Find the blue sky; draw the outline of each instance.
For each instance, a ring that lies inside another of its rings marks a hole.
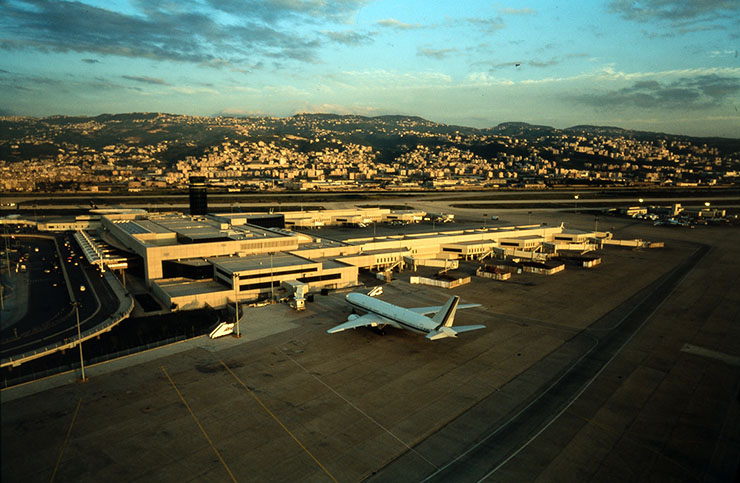
[[[398,114],[418,115],[436,122],[486,127],[510,120],[564,127],[580,124],[594,124],[691,135],[740,137],[740,0],[650,0],[493,2],[489,1],[255,0],[0,0],[0,115],[92,115],[115,112],[152,111],[200,115],[228,114],[289,116],[298,112],[329,112],[367,115]]]

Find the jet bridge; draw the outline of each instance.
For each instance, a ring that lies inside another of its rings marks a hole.
[[[110,269],[126,269],[128,266],[126,257],[119,257],[111,256],[112,251],[108,246],[101,242],[96,240],[83,230],[78,230],[74,235],[75,239],[81,247],[84,257],[90,264],[98,266],[101,272],[104,272],[106,267]]]

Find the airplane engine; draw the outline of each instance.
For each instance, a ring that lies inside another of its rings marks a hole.
[[[360,316],[356,314],[350,314],[347,320],[350,321],[357,319]]]

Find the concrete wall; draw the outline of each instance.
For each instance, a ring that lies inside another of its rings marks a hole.
[[[522,265],[522,271],[532,273],[546,275],[551,275],[559,272],[565,270],[565,265],[562,264],[550,267],[542,266],[538,266]]]
[[[470,283],[472,277],[465,277],[454,280],[449,281],[445,280],[438,280],[424,277],[410,276],[410,284],[420,284],[439,287],[449,289],[454,288],[458,286]]]
[[[511,272],[490,272],[483,270],[479,268],[476,272],[476,276],[483,278],[485,278],[502,281],[507,280],[511,278]]]
[[[168,292],[166,286],[161,286],[155,280],[151,286],[152,294],[168,309],[173,303],[177,305],[177,310],[193,310],[205,307],[207,305],[217,309],[225,307],[229,302],[233,303],[234,295],[233,290],[224,287],[224,291],[211,291],[182,295],[173,295]]]

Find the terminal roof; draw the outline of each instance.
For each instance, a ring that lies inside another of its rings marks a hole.
[[[212,259],[215,265],[229,273],[268,269],[272,267],[273,269],[283,267],[316,263],[308,259],[287,253],[280,252],[273,255],[272,258],[268,255],[260,255],[241,257],[235,257],[216,259]]]

